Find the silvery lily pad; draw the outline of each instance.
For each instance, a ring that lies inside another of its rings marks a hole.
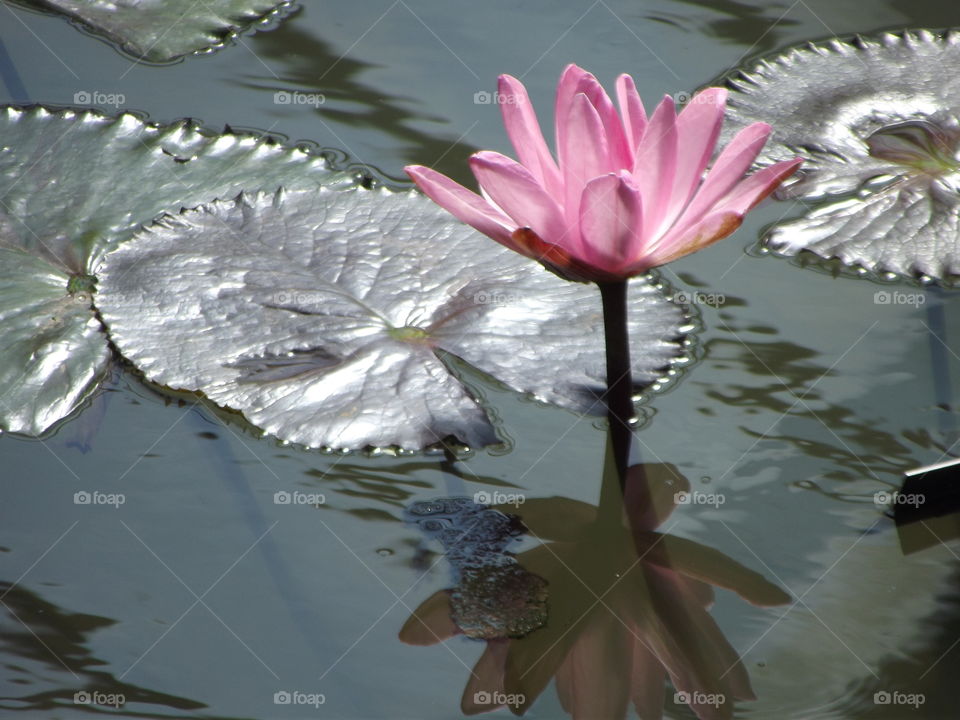
[[[780,195],[815,202],[816,208],[804,218],[776,225],[766,236],[767,245],[789,256],[804,250],[870,271],[948,280],[960,271],[960,33],[937,34],[926,31],[907,32],[800,46],[766,60],[731,78],[730,112],[734,120],[728,132],[760,119],[773,125],[774,133],[757,162],[764,164],[799,155],[808,158],[796,179]]]
[[[24,3],[60,12],[79,22],[97,34],[102,35],[136,57],[155,62],[164,62],[190,53],[217,48],[255,22],[287,12],[293,4],[287,0],[143,0],[19,0]]]
[[[453,436],[475,448],[498,441],[484,409],[442,360],[446,354],[455,355],[514,389],[578,412],[602,412],[596,393],[604,386],[605,372],[600,298],[596,288],[564,281],[475,232],[419,194],[362,189],[246,195],[166,217],[105,258],[97,304],[118,348],[152,380],[174,388],[200,391],[219,404],[236,409],[270,435],[306,446],[352,449],[392,446],[416,450]],[[636,378],[643,384],[657,380],[681,353],[684,313],[646,280],[632,282],[631,313]]]
[[[323,159],[295,149],[285,148],[249,134],[211,135],[186,122],[160,127],[128,114],[110,118],[96,113],[52,112],[40,107],[25,109],[0,108],[0,429],[39,435],[70,412],[88,395],[107,366],[111,354],[90,302],[97,282],[92,270],[104,254],[132,234],[141,222],[150,222],[165,210],[177,210],[220,195],[234,195],[244,188],[278,188],[281,184],[315,186],[323,182],[352,182],[347,176],[330,170]]]

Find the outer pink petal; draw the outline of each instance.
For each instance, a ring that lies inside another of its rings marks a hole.
[[[481,197],[449,178],[427,167],[414,165],[405,167],[405,171],[423,192],[431,199],[463,222],[503,244],[512,248],[511,233],[518,225],[507,216],[492,206]]]
[[[713,208],[740,182],[762,148],[771,131],[771,127],[765,123],[757,122],[740,131],[724,149],[714,163],[701,186],[680,219],[679,224],[687,227],[696,222]]]
[[[563,176],[565,192],[564,197],[564,207],[567,223],[572,225],[578,222],[581,196],[587,182],[610,171],[606,138],[599,115],[587,96],[581,93],[574,96],[567,110],[566,120],[564,124],[566,129],[560,149],[560,165]]]
[[[708,88],[694,96],[677,118],[677,172],[674,180],[673,195],[669,213],[665,221],[666,225],[672,224],[690,201],[699,186],[706,168],[712,156],[722,126],[728,91],[721,88]]]
[[[665,96],[656,109],[648,124],[637,150],[634,172],[635,181],[640,190],[646,214],[644,222],[644,236],[654,238],[662,233],[664,221],[670,209],[674,179],[677,169],[677,137],[675,105],[671,97]]]
[[[517,226],[530,228],[543,240],[559,246],[579,245],[575,226],[566,226],[561,208],[526,167],[499,153],[487,151],[475,153],[470,159],[470,166],[482,188],[489,195],[493,202],[515,221]]]
[[[558,201],[562,202],[562,184],[559,169],[545,141],[533,107],[524,85],[517,79],[509,75],[502,75],[499,79],[498,87],[501,100],[501,111],[507,133],[520,161],[531,173]]]
[[[739,212],[718,210],[708,214],[692,226],[680,232],[673,231],[669,233],[630,268],[632,275],[652,267],[662,265],[702,249],[720,240],[734,232],[742,224],[743,215]]]
[[[792,160],[783,161],[764,168],[743,180],[725,197],[717,207],[718,210],[731,210],[745,214],[771,193],[802,164],[803,158],[796,158]]]
[[[639,191],[626,172],[620,175],[612,174],[604,175],[589,182],[583,192],[580,208],[580,227],[584,258],[593,266],[614,273],[631,263],[642,251],[642,203]]]
[[[610,171],[616,171],[622,169],[632,169],[633,155],[630,150],[621,119],[608,95],[599,82],[592,74],[582,76],[576,90],[586,95],[597,111],[603,125],[608,145]]]
[[[631,76],[623,73],[616,80],[616,92],[629,149],[633,156],[637,155],[636,150],[644,133],[647,123],[647,117],[642,101]]]

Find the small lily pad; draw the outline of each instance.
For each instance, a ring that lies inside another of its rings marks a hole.
[[[598,394],[605,385],[602,313],[597,288],[562,281],[539,266],[480,235],[416,192],[323,188],[318,191],[284,191],[219,201],[160,220],[105,258],[97,302],[115,345],[153,381],[173,388],[200,391],[219,404],[239,411],[270,435],[306,446],[351,449],[392,446],[416,450],[453,436],[475,448],[497,442],[492,423],[477,400],[443,362],[447,354],[460,358],[511,388],[578,412],[603,413]],[[680,356],[687,317],[652,284],[641,278],[631,283],[631,314],[635,378],[645,385],[660,379]]]
[[[256,22],[284,15],[293,8],[290,0],[120,0],[19,0],[26,4],[59,12],[77,21],[95,34],[104,36],[135,57],[154,62],[165,62],[187,54],[218,48]]]
[[[772,124],[775,132],[757,160],[762,165],[798,155],[807,158],[796,180],[782,190],[781,197],[798,198],[814,204],[808,216],[776,225],[766,234],[765,243],[781,254],[794,255],[804,250],[876,273],[927,277],[952,282],[960,269],[960,32],[941,34],[920,30],[800,46],[765,60],[729,79],[734,91],[730,96],[731,132],[759,119]]]
[[[234,195],[243,189],[276,188],[282,184],[315,187],[323,183],[352,183],[350,176],[332,171],[322,158],[248,134],[213,135],[186,121],[166,126],[151,125],[130,114],[111,117],[96,113],[0,107],[0,387],[0,430],[39,435],[70,412],[93,390],[111,355],[90,301],[96,286],[95,267],[105,253],[127,238],[143,222],[150,222],[163,212],[224,195]]]

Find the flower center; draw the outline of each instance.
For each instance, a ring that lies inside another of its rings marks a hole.
[[[77,273],[70,276],[67,285],[67,292],[72,295],[80,293],[92,293],[95,289],[97,278],[91,275]]]
[[[427,343],[430,337],[428,332],[418,327],[412,326],[405,326],[401,327],[392,327],[388,329],[388,333],[392,338],[403,342],[414,343]]]

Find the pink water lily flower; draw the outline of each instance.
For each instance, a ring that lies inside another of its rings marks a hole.
[[[594,75],[570,64],[560,77],[555,104],[556,159],[548,149],[526,90],[519,80],[506,74],[499,78],[499,98],[505,126],[520,162],[493,151],[481,151],[470,157],[470,166],[484,194],[478,195],[445,176],[424,166],[407,166],[406,171],[423,192],[462,221],[517,252],[538,260],[561,275],[576,280],[609,282],[629,278],[710,245],[736,230],[746,213],[796,170],[802,159],[780,162],[744,177],[772,130],[760,121],[744,129],[725,147],[706,174],[720,131],[728,93],[723,88],[709,88],[695,95],[678,115],[673,100],[667,95],[648,118],[631,76],[623,74],[615,82],[620,114]]]

